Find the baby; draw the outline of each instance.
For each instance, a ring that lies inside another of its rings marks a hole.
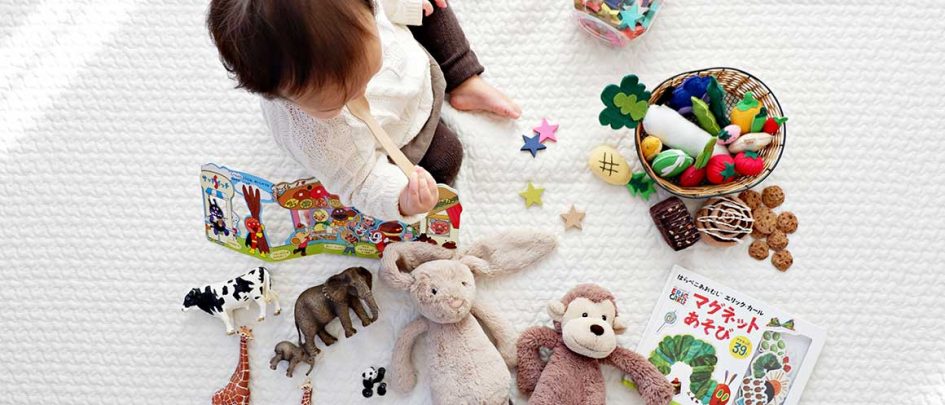
[[[462,145],[454,133],[439,120],[440,109],[445,93],[449,93],[451,106],[460,110],[480,110],[515,119],[521,114],[518,106],[479,77],[483,70],[445,0],[435,0],[437,8],[422,0],[211,0],[207,24],[226,68],[236,79],[240,88],[262,95],[261,106],[276,142],[347,205],[352,205],[368,215],[412,223],[436,204],[436,183],[453,183],[463,158]],[[365,95],[378,122],[415,166],[415,171],[406,178],[377,145],[368,127],[350,113],[345,104]]]

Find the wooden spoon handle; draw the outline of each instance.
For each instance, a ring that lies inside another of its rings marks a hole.
[[[366,124],[376,140],[382,147],[393,161],[402,171],[408,178],[415,171],[415,167],[406,156],[394,143],[386,132],[377,122],[371,113],[369,104],[364,96],[349,101],[347,105],[350,112],[356,117]]]

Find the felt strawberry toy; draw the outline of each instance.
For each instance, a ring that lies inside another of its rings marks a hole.
[[[767,134],[775,135],[783,124],[788,119],[784,117],[768,117],[764,123],[762,127],[762,132],[769,133]]]
[[[710,158],[706,167],[706,177],[711,184],[722,184],[732,182],[737,173],[735,169],[735,161],[728,155],[723,154],[713,156]]]
[[[739,174],[747,176],[753,176],[759,174],[763,171],[765,166],[764,161],[758,154],[757,152],[749,151],[737,153],[734,159],[735,171]]]
[[[685,187],[693,187],[701,185],[705,176],[706,171],[705,168],[697,168],[694,166],[690,166],[682,172],[678,180],[680,186]]]

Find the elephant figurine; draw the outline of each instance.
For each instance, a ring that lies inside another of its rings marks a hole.
[[[325,326],[337,316],[340,320],[346,337],[352,337],[356,332],[352,325],[349,308],[353,310],[365,328],[378,318],[378,307],[372,293],[372,274],[364,267],[352,267],[328,278],[323,284],[312,287],[302,292],[296,301],[295,308],[295,320],[300,346],[313,358],[321,352],[315,345],[315,335],[319,337],[325,345],[331,345],[338,340],[325,330]],[[365,310],[362,300],[367,303],[370,313],[370,317]]]
[[[295,367],[301,362],[308,363],[310,367],[306,375],[309,375],[314,367],[315,358],[311,356],[303,349],[288,341],[282,341],[277,344],[274,349],[275,355],[270,361],[270,369],[275,370],[281,361],[288,361],[286,376],[291,378]]]

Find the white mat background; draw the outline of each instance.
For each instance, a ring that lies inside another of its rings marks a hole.
[[[621,343],[633,348],[672,263],[679,263],[829,328],[828,342],[802,401],[808,404],[945,403],[945,343],[941,331],[941,292],[945,284],[945,166],[941,161],[945,143],[945,3],[938,1],[674,1],[666,8],[650,35],[619,52],[598,45],[569,22],[569,2],[457,0],[453,4],[492,81],[521,103],[525,112],[519,123],[508,123],[449,110],[447,116],[466,144],[467,158],[459,184],[465,209],[462,238],[468,242],[508,228],[532,226],[560,233],[561,249],[540,267],[481,286],[482,298],[501,301],[518,330],[547,321],[542,306],[579,282],[597,282],[613,289],[632,327]],[[180,314],[178,304],[189,287],[228,278],[260,263],[204,240],[197,176],[199,165],[212,160],[274,179],[290,180],[305,173],[272,144],[254,97],[235,90],[219,64],[204,27],[205,2],[178,0],[0,0],[0,304],[0,403],[199,404],[226,383],[237,359],[238,338],[224,336],[220,322],[197,313]],[[596,179],[584,168],[587,151],[604,142],[633,154],[628,131],[613,132],[596,124],[600,89],[632,71],[652,86],[677,72],[719,65],[740,67],[756,74],[776,92],[790,118],[787,147],[779,167],[765,184],[780,184],[801,224],[789,247],[797,261],[785,275],[748,257],[744,246],[722,251],[702,245],[676,254],[662,243],[647,214],[648,205]],[[361,399],[359,371],[370,365],[387,365],[397,331],[416,314],[402,295],[380,286],[381,321],[324,352],[314,373],[315,403],[429,403],[425,373],[412,395]],[[291,307],[299,291],[350,265],[376,266],[370,261],[324,256],[270,266],[286,313],[257,325],[251,313],[238,317],[255,328],[256,340],[251,344],[252,392],[255,404],[297,404],[302,376],[290,380],[266,367],[274,343],[295,337]],[[534,159],[519,151],[521,134],[545,116],[560,124],[559,141]],[[573,203],[588,212],[584,231],[564,233],[558,215]],[[525,209],[517,193],[529,179],[546,188],[543,207]],[[618,372],[607,370],[609,402],[638,404],[638,396],[618,386]]]

